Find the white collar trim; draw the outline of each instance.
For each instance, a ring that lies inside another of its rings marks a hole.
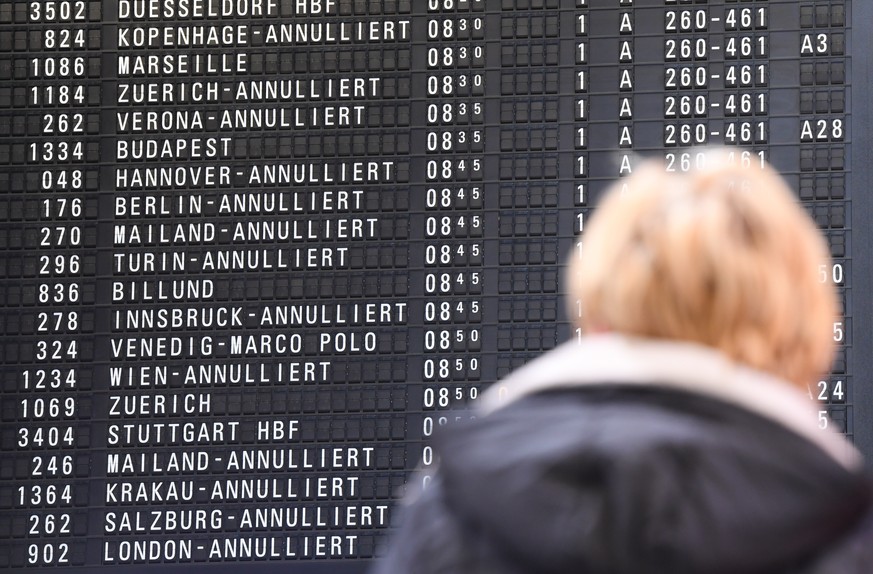
[[[614,334],[587,335],[580,341],[570,341],[532,361],[495,384],[482,396],[480,408],[487,414],[530,394],[552,389],[570,388],[594,384],[618,384],[673,388],[710,396],[739,406],[776,422],[818,446],[846,468],[854,470],[862,466],[862,456],[844,437],[831,429],[823,430],[818,427],[819,410],[810,398],[786,382],[775,377],[734,362],[714,349],[693,343],[628,337]]]

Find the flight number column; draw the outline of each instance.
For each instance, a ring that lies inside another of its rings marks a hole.
[[[449,423],[448,409],[477,398],[479,392],[483,279],[481,269],[483,258],[483,158],[484,148],[485,38],[484,0],[428,0],[427,25],[425,160],[424,208],[419,228],[423,241],[423,345],[421,406],[424,412],[422,419],[422,437],[426,442],[437,427]],[[435,462],[432,448],[424,442],[420,454],[423,466],[428,467]]]
[[[98,2],[40,0],[27,3],[14,13],[15,29],[0,28],[0,50],[14,54],[11,70],[12,114],[6,117],[9,143],[0,144],[11,163],[5,206],[16,221],[3,232],[4,261],[20,261],[20,282],[6,287],[4,364],[16,366],[4,376],[4,392],[10,391],[3,407],[3,447],[18,450],[14,459],[5,462],[0,507],[11,508],[12,532],[25,534],[0,550],[0,567],[74,566],[86,563],[87,514],[80,507],[88,502],[88,486],[90,433],[84,422],[89,416],[91,370],[85,365],[93,359],[94,312],[86,305],[93,302],[95,269],[96,223],[96,206],[99,117],[99,89],[100,7]]]

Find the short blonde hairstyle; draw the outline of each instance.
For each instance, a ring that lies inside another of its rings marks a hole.
[[[660,162],[648,162],[612,186],[586,226],[579,255],[571,257],[567,289],[575,312],[579,301],[579,323],[583,330],[607,330],[638,336],[696,342],[713,347],[737,361],[775,375],[803,388],[829,369],[834,353],[833,326],[838,298],[832,282],[819,280],[822,269],[830,270],[830,258],[822,236],[779,175],[770,166],[744,166],[732,161],[728,150],[711,149],[704,152],[704,165],[683,173],[668,173]]]

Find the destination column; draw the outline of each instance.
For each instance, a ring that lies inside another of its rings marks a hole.
[[[105,536],[101,559],[106,564],[362,558],[372,556],[376,532],[389,523],[388,502],[405,479],[406,382],[407,155],[409,150],[409,3],[313,2],[264,0],[183,4],[118,2],[114,137],[105,139],[117,159],[110,178],[115,190],[100,206],[109,222],[100,231],[112,243],[104,316],[110,335],[103,351],[109,360],[100,372],[101,456],[98,468],[106,477],[102,510],[93,517]]]

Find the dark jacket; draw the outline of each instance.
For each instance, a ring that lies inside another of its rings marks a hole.
[[[788,384],[724,360],[718,353],[699,346],[600,336],[563,346],[524,367],[491,389],[478,416],[446,430],[434,444],[440,461],[426,488],[409,496],[401,524],[376,570],[378,574],[484,573],[673,574],[873,574],[873,519],[870,488],[857,452],[838,434],[819,428],[816,404]]]

